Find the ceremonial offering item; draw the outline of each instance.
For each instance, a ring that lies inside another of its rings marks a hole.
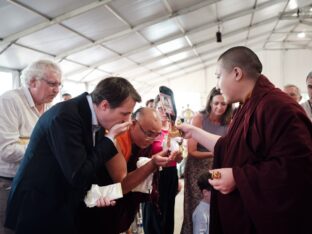
[[[221,173],[218,171],[212,171],[214,172],[209,172],[209,179],[221,179]]]
[[[165,142],[163,146],[164,149],[168,149],[171,151],[181,150],[181,147],[183,140],[181,132],[176,128],[175,123],[175,122],[177,118],[177,112],[174,97],[173,91],[169,88],[165,86],[160,86],[159,89],[160,95],[159,93],[160,99],[160,101],[170,123],[170,127],[168,135],[168,137]]]
[[[160,86],[159,89],[160,102],[161,102],[165,112],[166,112],[167,115],[169,120],[172,124],[173,121],[173,126],[177,116],[177,112],[174,97],[173,91],[169,88],[165,86]]]

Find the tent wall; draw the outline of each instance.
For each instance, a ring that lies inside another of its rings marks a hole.
[[[294,84],[298,86],[303,94],[304,98],[307,98],[306,94],[307,92],[305,83],[307,74],[312,70],[312,50],[300,50],[278,51],[271,51],[267,50],[257,52],[258,55],[263,65],[263,74],[267,76],[277,87],[281,88],[287,84]],[[204,106],[210,90],[215,86],[217,81],[215,77],[215,65],[207,69],[198,71],[188,75],[177,77],[171,80],[160,83],[154,87],[150,87],[150,89],[145,89],[141,90],[142,95],[144,100],[153,97],[157,94],[157,89],[159,85],[166,85],[172,88],[175,93],[181,93],[194,92],[200,94],[200,106]]]

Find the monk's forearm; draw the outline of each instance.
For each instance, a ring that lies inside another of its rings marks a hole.
[[[148,175],[155,171],[157,168],[157,167],[153,161],[154,160],[150,160],[150,161],[141,167],[127,174],[127,175],[123,180],[121,183],[123,192],[123,194],[125,194],[129,192],[138,185],[146,179]]]
[[[206,158],[212,158],[213,156],[214,155],[210,152],[193,151],[191,153],[189,150],[189,155],[195,158],[201,159]]]
[[[212,154],[214,150],[214,148],[216,143],[220,137],[219,135],[212,134],[203,130],[198,128],[194,128],[192,134],[192,138],[194,139],[199,143],[208,149]]]

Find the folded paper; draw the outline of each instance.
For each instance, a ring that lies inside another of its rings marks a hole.
[[[153,173],[150,173],[144,181],[143,181],[131,191],[135,192],[150,193],[151,193],[152,189]],[[137,162],[137,168],[138,168],[144,165],[152,159],[145,157],[139,157],[139,160]]]
[[[113,200],[123,197],[121,183],[116,183],[106,186],[99,186],[95,184],[92,185],[90,190],[88,191],[86,196],[85,197],[84,201],[87,207],[91,208],[92,207],[96,206],[96,203],[99,198],[103,197]]]

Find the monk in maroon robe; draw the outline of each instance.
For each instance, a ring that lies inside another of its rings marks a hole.
[[[222,54],[218,60],[217,69],[218,85],[228,103],[240,102],[240,106],[233,119],[227,135],[222,137],[207,133],[193,126],[185,124],[178,126],[184,133],[186,138],[192,137],[213,152],[215,157],[213,172],[220,171],[221,177],[208,180],[214,188],[212,195],[211,206],[210,234],[312,234],[311,218],[312,204],[312,125],[301,106],[280,90],[276,88],[267,78],[261,75],[262,65],[255,53],[246,47],[234,47]]]

